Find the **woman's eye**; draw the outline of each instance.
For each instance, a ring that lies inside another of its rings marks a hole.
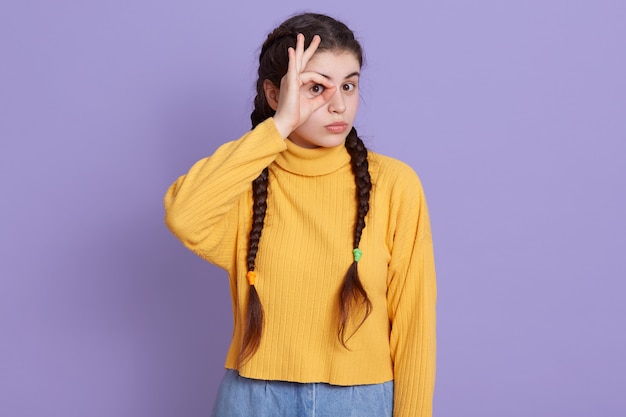
[[[356,85],[352,83],[347,83],[342,86],[343,91],[346,92],[351,92],[355,90],[356,89]]]
[[[318,84],[311,86],[310,90],[313,95],[318,95],[322,93],[324,91],[325,87],[319,84]]]

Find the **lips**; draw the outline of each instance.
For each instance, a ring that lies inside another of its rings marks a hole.
[[[344,132],[347,128],[347,123],[343,122],[336,122],[325,126],[325,128],[329,131],[333,133],[340,133]]]

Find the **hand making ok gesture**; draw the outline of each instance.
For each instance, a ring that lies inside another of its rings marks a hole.
[[[310,117],[312,113],[329,101],[336,91],[336,87],[326,78],[315,72],[305,71],[307,64],[316,51],[321,41],[319,35],[314,36],[308,48],[304,48],[304,38],[303,34],[297,34],[296,48],[289,47],[288,52],[289,59],[288,72],[282,77],[279,91],[267,79],[263,85],[270,104],[275,110],[274,121],[279,132],[285,138]]]

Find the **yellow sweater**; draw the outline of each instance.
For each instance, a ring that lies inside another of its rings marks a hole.
[[[421,184],[412,169],[400,161],[370,152],[368,160],[373,184],[369,211],[360,245],[363,254],[358,266],[360,278],[373,304],[373,312],[349,341],[347,350],[338,342],[338,292],[343,278],[352,260],[352,238],[356,209],[354,180],[346,147],[304,149],[282,138],[272,120],[268,119],[238,140],[224,144],[211,156],[198,162],[169,188],[165,197],[166,223],[173,233],[194,253],[227,271],[229,275],[234,318],[233,336],[225,367],[234,369],[243,334],[246,303],[249,290],[246,275],[247,240],[252,218],[251,182],[269,165],[268,207],[256,262],[256,287],[265,311],[265,321],[259,351],[239,370],[241,375],[249,378],[303,382],[323,382],[339,385],[373,384],[394,380],[394,417],[431,417],[435,374],[435,315],[436,293],[434,261],[428,212]]]

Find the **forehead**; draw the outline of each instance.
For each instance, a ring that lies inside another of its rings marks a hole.
[[[343,78],[349,75],[360,71],[360,67],[358,59],[352,52],[342,51],[319,51],[313,55],[307,64],[305,70],[308,71],[318,72],[331,78]]]

